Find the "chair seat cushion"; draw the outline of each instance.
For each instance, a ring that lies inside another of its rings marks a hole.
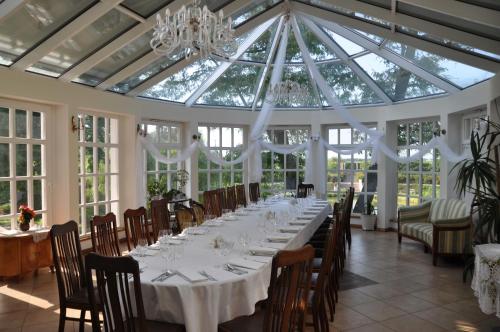
[[[219,326],[219,331],[225,331],[248,332],[261,331],[263,330],[264,322],[265,310],[258,310],[253,315],[249,316],[243,316],[221,324]]]
[[[423,241],[432,247],[433,241],[433,227],[432,223],[402,223],[401,233]]]

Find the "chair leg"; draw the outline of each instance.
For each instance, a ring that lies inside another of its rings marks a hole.
[[[402,241],[402,235],[400,234],[398,234],[398,241],[400,245]]]
[[[326,293],[329,308],[330,316],[330,321],[332,322],[334,321],[335,305],[335,304],[332,293],[332,287],[328,286],[327,289],[327,295]]]
[[[433,250],[432,254],[433,256],[433,266],[437,266],[437,260],[438,256],[436,250]]]
[[[86,310],[81,310],[81,313],[79,323],[79,332],[84,332],[85,318]]]
[[[428,253],[428,248],[425,244],[424,247],[424,253]]]
[[[66,309],[65,307],[61,307],[60,310],[59,328],[59,332],[64,332],[65,327],[66,313]]]

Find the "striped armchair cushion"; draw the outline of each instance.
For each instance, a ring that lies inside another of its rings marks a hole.
[[[443,220],[448,220],[459,219],[467,216],[467,207],[464,201],[459,200],[455,199],[438,199],[434,201],[433,200],[430,212],[430,221]]]
[[[412,223],[402,224],[401,233],[408,236],[419,239],[423,241],[432,247],[433,241],[433,225],[427,222],[425,223]]]
[[[424,223],[429,222],[429,217],[431,206],[431,201],[422,204],[418,206],[408,207],[401,207],[399,210],[399,219],[401,223]]]

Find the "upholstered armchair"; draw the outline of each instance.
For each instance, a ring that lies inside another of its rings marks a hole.
[[[438,256],[445,256],[462,255],[470,251],[471,231],[471,217],[467,210],[465,202],[455,199],[439,199],[417,206],[400,208],[398,212],[398,241],[401,242],[403,236],[423,243],[425,252],[430,248],[433,256],[433,264],[436,265]]]

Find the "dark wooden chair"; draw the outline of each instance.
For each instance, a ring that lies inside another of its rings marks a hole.
[[[249,186],[249,197],[250,201],[255,203],[256,201],[257,203],[260,198],[260,184],[257,182],[253,183],[250,183]]]
[[[246,207],[247,205],[246,191],[245,188],[244,184],[240,184],[242,185],[236,185],[235,188],[236,186],[237,205]]]
[[[257,311],[254,315],[246,317],[241,317],[231,321],[219,325],[220,331],[236,331],[241,332],[252,331],[276,332],[303,331],[305,323],[305,310],[309,295],[308,291],[310,287],[312,266],[312,262],[314,255],[314,250],[311,246],[307,245],[297,250],[289,251],[280,251],[273,259],[270,285],[268,291],[268,299],[264,310]]]
[[[218,200],[222,210],[223,213],[224,211],[225,210],[230,210],[227,197],[227,192],[226,188],[220,188],[216,190],[217,192]]]
[[[178,224],[180,233],[181,232],[186,228],[196,225],[196,222],[194,213],[192,209],[184,205],[180,204],[175,204],[174,209],[176,220]]]
[[[136,247],[141,239],[144,239],[148,245],[152,245],[147,219],[147,213],[145,207],[141,207],[137,209],[127,209],[124,213],[124,221],[127,240],[127,244],[129,251]]]
[[[226,204],[227,208],[234,212],[237,206],[236,192],[236,188],[235,186],[231,186],[226,188]]]
[[[116,217],[114,213],[109,213],[104,216],[94,216],[91,221],[91,236],[93,251],[102,255],[107,256],[121,256],[121,252],[119,246],[118,234],[116,221]]]
[[[171,229],[171,225],[170,212],[168,208],[168,199],[161,199],[157,200],[151,200],[151,221],[153,240],[157,242],[160,230],[167,230]]]
[[[205,209],[204,205],[203,205],[200,203],[191,199],[189,202],[189,204],[193,212],[195,219],[197,225],[201,225],[204,221]]]
[[[205,191],[203,195],[204,200],[204,204],[206,208],[205,212],[209,215],[213,215],[219,217],[222,215],[222,209],[219,198],[219,194],[217,190],[211,190],[209,191]]]
[[[87,286],[90,300],[93,332],[101,331],[99,319],[99,307],[98,303],[102,303],[102,307],[104,331],[122,332],[126,331],[131,332],[174,331],[184,331],[184,327],[180,325],[168,323],[146,320],[141,288],[139,266],[138,262],[129,256],[119,257],[108,257],[99,255],[95,253],[90,253],[85,258]],[[96,281],[94,285],[93,277],[94,273]]]
[[[298,187],[297,188],[297,198],[305,198],[312,194],[314,190],[314,186],[313,184],[309,184],[299,183]]]
[[[85,274],[81,252],[80,240],[77,223],[73,220],[61,225],[53,225],[50,231],[50,235],[53,257],[53,262],[55,267],[59,296],[60,308],[59,331],[62,332],[65,330],[65,320],[79,321],[79,331],[84,332],[85,315],[86,311],[91,309],[91,307],[86,287]],[[66,309],[73,309],[80,310],[81,314],[79,319],[66,317]],[[98,311],[98,307],[96,303],[96,311]]]

